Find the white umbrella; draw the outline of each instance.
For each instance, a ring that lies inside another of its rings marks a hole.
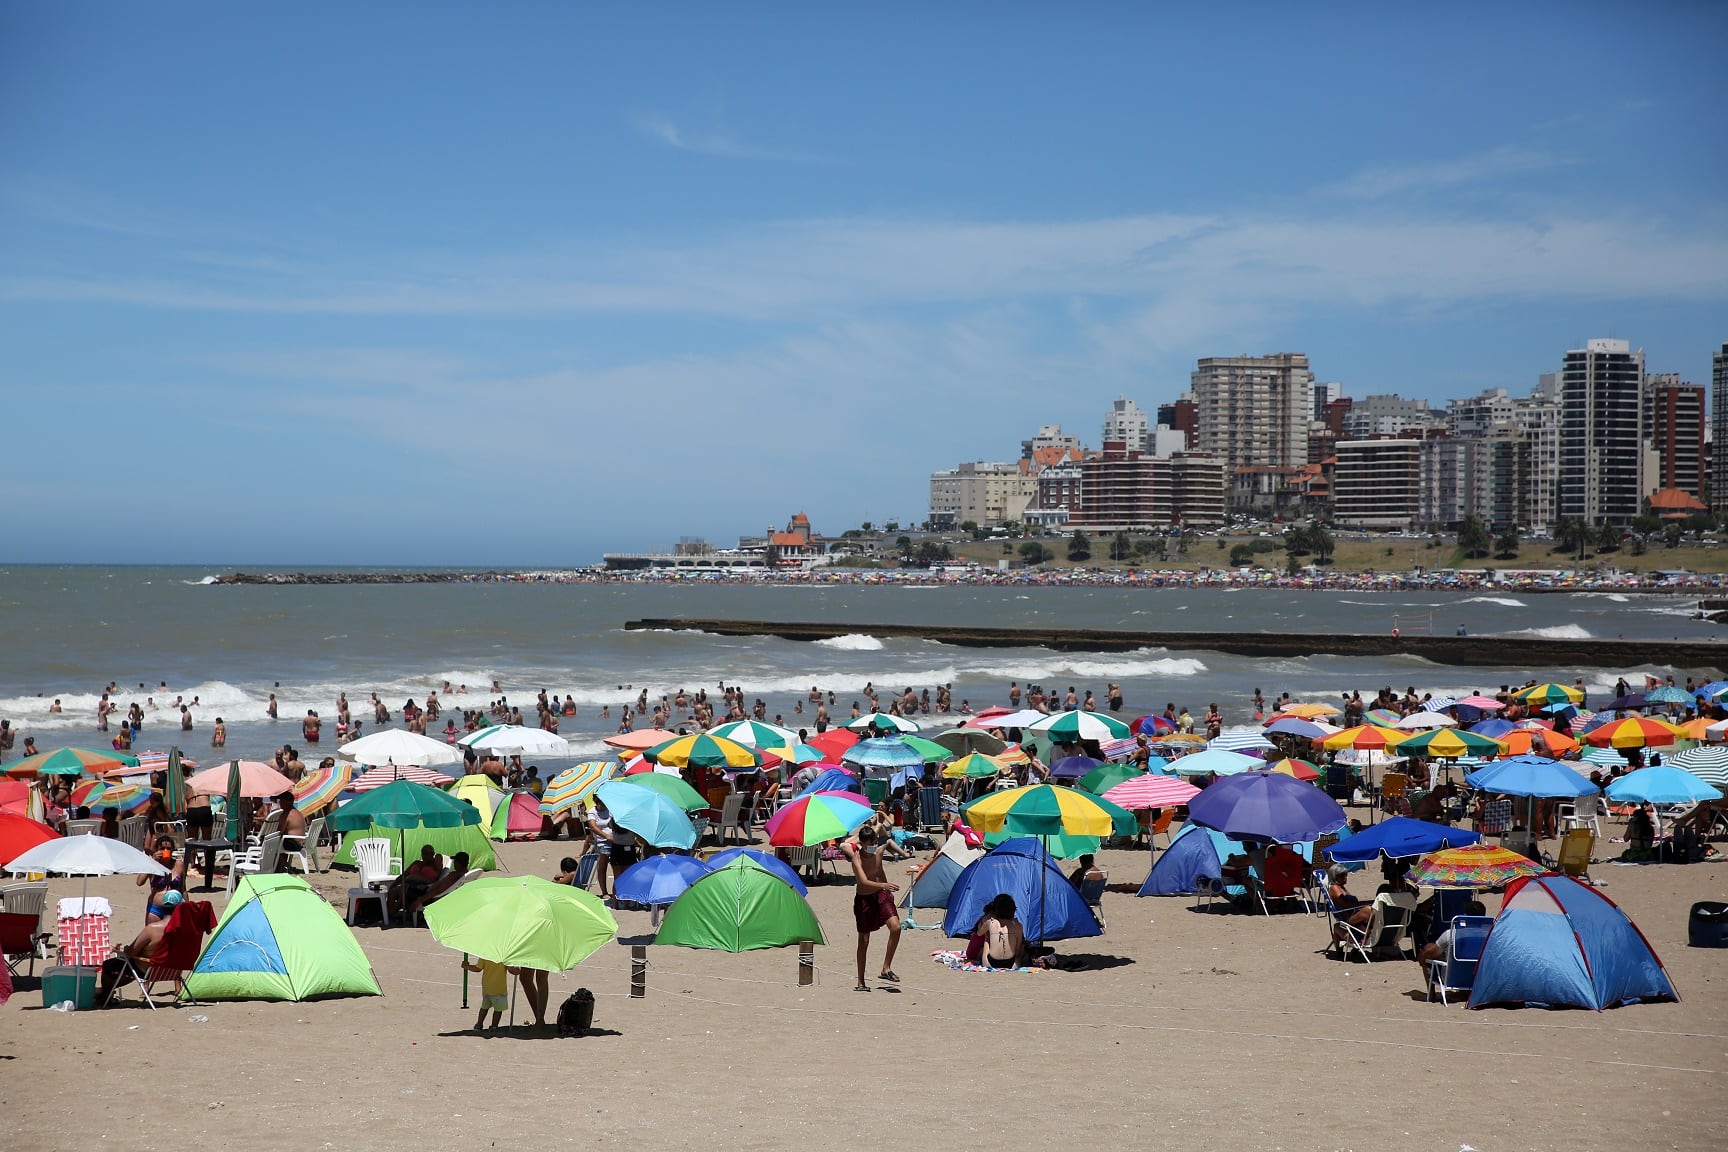
[[[517,755],[566,756],[572,754],[567,740],[555,733],[541,729],[518,725],[493,725],[464,736],[456,742],[459,746],[502,754]]]
[[[1404,730],[1425,730],[1457,726],[1458,722],[1455,718],[1430,711],[1425,711],[1412,714],[1399,720],[1395,727]]]
[[[403,729],[388,729],[375,732],[341,746],[337,752],[345,759],[368,765],[381,765],[385,764],[426,766],[461,762],[462,754],[456,747]]]
[[[997,729],[1024,728],[1038,721],[1048,718],[1048,713],[1027,709],[984,718],[975,718],[967,720],[963,726],[987,729]]]
[[[1208,742],[1208,747],[1232,751],[1243,751],[1253,749],[1271,749],[1277,747],[1275,743],[1256,731],[1223,732]]]
[[[87,877],[121,874],[167,875],[168,870],[148,855],[120,841],[95,835],[79,835],[59,838],[37,845],[12,860],[6,867],[11,873],[49,872]]]

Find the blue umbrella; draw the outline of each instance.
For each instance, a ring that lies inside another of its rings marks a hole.
[[[1568,715],[1576,715],[1579,711],[1577,706],[1568,702],[1562,702],[1544,706],[1541,710],[1555,716]]]
[[[600,786],[594,794],[606,807],[614,823],[640,837],[651,846],[690,849],[695,845],[696,833],[687,816],[677,804],[660,793],[650,789],[615,780]]]
[[[1189,802],[1190,820],[1236,838],[1292,844],[1311,841],[1346,824],[1345,813],[1336,801],[1316,787],[1279,773],[1255,770],[1215,781]]]
[[[1605,789],[1608,799],[1618,802],[1678,804],[1721,800],[1724,794],[1688,771],[1666,765],[1658,765],[1637,770],[1615,780]]]
[[[1728,691],[1728,680],[1721,680],[1700,685],[1696,690],[1696,695],[1700,698],[1713,700]]]
[[[1102,763],[1087,756],[1076,755],[1063,758],[1056,761],[1050,766],[1050,776],[1059,779],[1080,779]]]
[[[1481,721],[1471,726],[1468,730],[1474,733],[1496,739],[1516,729],[1516,725],[1502,718],[1492,717]]]
[[[791,867],[774,855],[742,847],[732,847],[711,855],[705,862],[709,870],[718,870],[741,856],[745,856],[792,887],[802,896],[808,896],[808,888]]]
[[[801,796],[821,791],[848,791],[863,795],[863,788],[857,776],[851,772],[836,768],[827,768],[815,776],[797,795]]]
[[[905,786],[909,778],[922,779],[924,775],[924,765],[911,767],[897,771],[889,778],[889,786],[891,791],[897,790]]]
[[[1308,739],[1321,739],[1327,734],[1327,730],[1309,721],[1296,717],[1283,717],[1268,724],[1266,732],[1290,735]]]
[[[869,768],[889,769],[922,766],[925,760],[924,754],[896,735],[861,740],[844,751],[841,758],[843,763]]]
[[[1693,701],[1694,696],[1681,689],[1668,686],[1663,686],[1643,694],[1645,701],[1651,704],[1688,704]]]
[[[645,905],[669,905],[693,883],[709,873],[711,869],[701,861],[689,856],[677,854],[661,854],[644,859],[630,867],[615,879],[615,892],[619,900]]]
[[[1171,762],[1169,771],[1177,775],[1188,776],[1206,775],[1231,776],[1247,771],[1264,768],[1265,762],[1254,757],[1224,749],[1210,748],[1200,752],[1181,757]]]
[[[1600,790],[1585,777],[1557,761],[1536,755],[1526,755],[1492,762],[1466,776],[1466,782],[1478,790],[1509,796],[1534,797],[1575,797],[1595,794]]]
[[[1419,856],[1448,847],[1459,847],[1479,842],[1479,834],[1472,831],[1400,816],[1395,816],[1332,846],[1326,852],[1333,860],[1341,862],[1367,862],[1382,854],[1390,858]]]

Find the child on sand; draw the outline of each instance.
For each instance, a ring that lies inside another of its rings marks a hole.
[[[484,1028],[485,1015],[488,1010],[492,1011],[491,1029],[496,1029],[500,1024],[504,1010],[508,1005],[508,970],[505,965],[488,960],[477,959],[473,961],[464,960],[462,967],[465,971],[481,973],[481,997],[479,1013],[474,1026],[477,1032]]]

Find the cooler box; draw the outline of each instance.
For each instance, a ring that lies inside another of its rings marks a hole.
[[[1689,944],[1693,947],[1716,948],[1728,948],[1728,903],[1717,901],[1696,902],[1691,908],[1689,922]]]
[[[44,969],[41,984],[43,1008],[71,1000],[78,1011],[94,1008],[95,993],[100,970],[92,967],[72,967],[57,966]]]

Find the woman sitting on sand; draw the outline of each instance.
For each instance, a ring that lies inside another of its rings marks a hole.
[[[1016,916],[1017,908],[1012,896],[1004,893],[998,895],[986,906],[984,914],[975,927],[968,945],[968,961],[993,969],[1010,969],[1022,966],[1025,960],[1025,943],[1023,926]]]

